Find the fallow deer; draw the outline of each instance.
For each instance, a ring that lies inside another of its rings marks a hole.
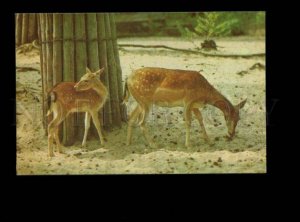
[[[132,126],[137,120],[145,138],[151,147],[156,147],[149,135],[145,124],[150,108],[153,104],[162,107],[184,107],[184,114],[186,129],[185,147],[190,147],[190,132],[192,112],[193,112],[200,125],[205,141],[212,145],[207,135],[203,122],[202,114],[199,109],[203,107],[207,104],[217,107],[223,112],[228,130],[228,139],[232,139],[235,134],[235,129],[237,124],[240,119],[239,110],[244,107],[246,100],[243,101],[235,106],[217,90],[197,71],[177,70],[161,68],[145,67],[136,70],[130,75],[125,83],[124,98],[124,103],[128,102],[129,95],[131,94],[137,102],[137,105],[130,115],[128,123],[127,141],[127,145],[131,145],[132,133]]]
[[[47,115],[48,116],[53,112],[53,120],[49,123],[48,128],[48,154],[50,157],[54,156],[53,148],[52,147],[54,138],[59,152],[60,154],[62,151],[61,146],[58,135],[58,126],[70,113],[75,112],[86,112],[85,117],[85,128],[83,140],[82,144],[83,148],[86,144],[87,135],[90,125],[90,120],[92,116],[93,121],[99,135],[101,144],[105,143],[104,142],[104,137],[102,133],[100,123],[98,117],[98,112],[103,106],[107,98],[108,94],[108,90],[99,79],[105,68],[103,68],[93,73],[87,68],[86,69],[87,73],[83,75],[78,83],[72,82],[62,82],[57,84],[49,91],[48,96],[48,105],[49,109]]]

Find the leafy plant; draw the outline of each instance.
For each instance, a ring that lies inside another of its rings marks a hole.
[[[230,34],[231,34],[231,27],[239,20],[235,19],[226,19],[222,18],[223,13],[217,12],[206,12],[199,14],[196,18],[196,25],[193,27],[182,27],[178,22],[177,25],[178,29],[182,35],[191,40],[195,37],[198,36],[204,37],[205,39],[203,43],[201,43],[201,48],[212,49],[216,49],[216,45],[213,39],[214,37],[221,36],[226,36]]]
[[[197,20],[197,24],[195,28],[195,29],[197,35],[205,37],[206,40],[210,40],[214,37],[221,36],[225,36],[230,34],[232,25],[236,23],[238,19],[233,19],[222,21],[219,18],[221,14],[222,13],[216,12],[208,12],[203,14],[203,16],[198,16]]]

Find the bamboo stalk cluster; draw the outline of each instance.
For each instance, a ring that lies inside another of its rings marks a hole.
[[[105,72],[101,80],[105,84],[109,91],[109,98],[99,116],[102,124],[106,129],[116,126],[121,126],[121,122],[126,119],[125,114],[126,110],[121,106],[122,94],[122,76],[117,41],[115,19],[113,13],[39,13],[37,17],[38,21],[38,33],[41,53],[40,54],[43,95],[43,116],[45,130],[48,122],[46,118],[47,106],[47,93],[50,88],[57,83],[64,81],[78,81],[85,72],[87,66],[94,72],[104,66]],[[61,138],[65,146],[73,144],[75,140],[83,135],[84,123],[84,114],[77,114],[71,115],[64,121]],[[90,129],[95,132],[95,128]]]
[[[18,13],[16,14],[15,15],[15,40],[16,46],[19,46],[26,43],[30,43],[34,41],[36,39],[38,39],[37,22],[37,14],[33,13]]]

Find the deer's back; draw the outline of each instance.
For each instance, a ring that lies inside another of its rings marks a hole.
[[[215,92],[214,88],[198,71],[180,70],[174,69],[156,68],[149,67],[136,70],[129,78],[128,84],[131,92],[135,98],[140,97],[148,99],[155,97],[155,98],[159,97],[157,95],[158,91],[160,99],[164,99],[161,95],[161,90],[168,90],[169,92],[173,91],[175,92],[171,94],[177,97],[173,99],[180,99],[189,94],[194,95],[204,100],[206,96]]]
[[[84,112],[87,109],[89,109],[97,107],[102,103],[103,98],[101,98],[99,94],[94,90],[92,89],[81,91],[76,91],[74,87],[76,83],[72,82],[62,82],[57,84],[53,87],[51,91],[55,92],[58,101],[64,105],[67,109],[71,110],[75,108],[75,107],[78,108],[82,107]]]

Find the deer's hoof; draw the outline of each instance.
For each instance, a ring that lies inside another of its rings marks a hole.
[[[50,153],[49,152],[48,157],[53,158],[51,157],[55,157],[54,153]]]

